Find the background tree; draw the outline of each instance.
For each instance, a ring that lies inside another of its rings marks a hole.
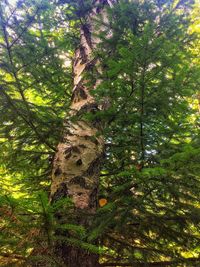
[[[94,5],[91,1],[66,1],[52,2],[44,1],[18,1],[16,8],[6,1],[1,3],[1,30],[0,35],[1,71],[1,113],[0,128],[2,153],[0,158],[2,182],[2,194],[0,208],[1,216],[1,264],[33,266],[40,263],[44,266],[64,266],[60,255],[62,250],[73,246],[75,251],[87,251],[81,253],[100,255],[100,265],[108,266],[199,266],[199,129],[197,96],[199,83],[198,38],[198,5],[194,6],[192,1],[120,1],[110,9],[105,9],[108,17],[103,19],[101,13],[93,18],[99,44],[91,56],[98,59],[98,64],[92,64],[83,75],[84,85],[91,89],[97,81],[101,81],[91,97],[96,108],[75,113],[70,104],[71,93],[73,86],[73,71],[70,62],[80,42],[79,29],[83,26]],[[85,210],[79,210],[79,223],[75,212],[73,201],[61,190],[58,198],[50,204],[44,192],[50,193],[50,175],[57,144],[63,135],[63,122],[66,115],[74,126],[81,121],[97,128],[101,125],[105,142],[105,158],[103,162],[100,179],[100,196],[107,204],[98,208],[94,215],[87,214]],[[84,225],[83,221],[90,221],[93,216],[91,225]],[[15,192],[9,188],[11,184]]]

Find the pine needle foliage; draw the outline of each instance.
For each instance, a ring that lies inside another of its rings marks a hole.
[[[103,40],[94,53],[102,69],[101,73],[96,69],[91,70],[86,74],[89,87],[97,77],[103,82],[93,91],[101,110],[93,114],[85,114],[83,119],[97,123],[101,122],[106,143],[105,159],[102,166],[99,195],[107,200],[107,204],[99,208],[96,214],[79,213],[81,217],[91,216],[93,223],[88,230],[77,223],[74,217],[74,207],[70,198],[62,198],[53,204],[49,203],[50,178],[52,161],[63,130],[64,118],[68,117],[72,86],[72,57],[79,41],[79,27],[91,10],[92,1],[74,1],[18,0],[15,6],[4,0],[0,4],[0,124],[0,185],[2,189],[0,195],[0,266],[64,266],[62,260],[56,257],[53,252],[54,243],[65,243],[101,255],[101,266],[166,266],[195,267],[199,266],[200,226],[200,170],[199,111],[198,88],[200,83],[199,40],[197,11],[200,7],[192,1],[120,0],[111,9],[107,9],[108,19],[104,30],[97,36]],[[97,30],[102,21],[101,15],[96,22]],[[58,216],[65,213],[65,221],[60,221]]]

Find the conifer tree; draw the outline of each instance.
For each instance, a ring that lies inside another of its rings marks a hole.
[[[199,266],[199,231],[200,219],[199,200],[200,196],[199,117],[198,91],[200,72],[198,55],[199,51],[199,20],[198,15],[199,5],[190,0],[184,1],[132,0],[107,1],[29,0],[17,1],[15,6],[7,0],[0,2],[0,144],[1,148],[0,161],[0,185],[2,189],[0,193],[0,266],[168,266],[195,267]]]

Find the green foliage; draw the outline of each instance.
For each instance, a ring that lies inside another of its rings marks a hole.
[[[111,102],[110,109],[99,113],[99,118],[106,126],[104,132],[107,142],[107,155],[102,174],[102,192],[107,195],[110,203],[114,202],[116,207],[114,212],[106,215],[107,219],[102,222],[103,226],[99,232],[109,233],[108,246],[117,252],[119,258],[124,259],[128,256],[130,260],[155,261],[162,257],[173,260],[195,256],[199,256],[199,206],[200,172],[198,111],[195,106],[195,99],[199,82],[199,65],[194,64],[196,57],[193,53],[195,36],[188,31],[190,24],[190,3],[176,4],[172,2],[159,4],[155,1],[120,1],[110,12],[110,26],[113,32],[110,38],[106,40],[106,35],[102,34],[103,43],[99,47],[97,54],[101,58],[103,73],[100,77],[103,81],[94,94],[101,104],[101,99],[106,96]],[[101,234],[97,232],[101,224],[99,216],[96,232],[96,236]],[[138,248],[143,251],[138,258]],[[122,245],[124,239],[128,244]],[[110,225],[109,216],[112,222]]]
[[[5,254],[22,255],[21,261],[27,266],[33,262],[45,262],[46,266],[62,266],[53,253],[54,242],[66,243],[102,255],[102,261],[110,261],[111,257],[119,262],[133,264],[167,261],[174,262],[174,266],[198,266],[200,218],[200,182],[199,115],[197,98],[200,73],[198,56],[199,40],[196,31],[198,21],[190,16],[196,12],[193,8],[193,1],[129,1],[121,0],[111,9],[107,10],[109,19],[104,31],[99,34],[102,42],[94,53],[99,59],[103,72],[95,70],[86,74],[90,85],[98,77],[103,81],[93,93],[101,106],[108,99],[110,103],[110,108],[91,114],[86,114],[84,119],[102,123],[106,144],[106,156],[102,169],[100,180],[100,193],[106,197],[108,204],[98,209],[95,215],[80,213],[81,217],[88,216],[95,217],[92,225],[86,229],[82,226],[78,225],[74,217],[74,207],[71,199],[63,198],[50,205],[48,198],[52,162],[56,146],[61,137],[64,117],[68,115],[71,96],[72,80],[71,60],[75,48],[79,41],[79,27],[91,9],[92,1],[17,1],[17,10],[5,1],[0,2],[0,145],[1,150],[0,161],[0,184],[2,188],[0,196],[0,265]],[[40,252],[40,256],[34,256],[35,246]],[[65,221],[58,221],[61,214],[65,214]],[[103,23],[100,16],[97,25]]]
[[[68,93],[71,87],[71,71],[69,67],[65,66],[64,60],[68,60],[67,52],[69,54],[73,46],[70,42],[71,36],[67,37],[67,33],[63,31],[63,25],[56,16],[54,4],[44,1],[26,1],[20,2],[17,9],[11,6],[9,11],[4,0],[1,4],[1,27],[0,31],[1,45],[1,68],[0,72],[1,86],[0,110],[1,114],[0,129],[0,141],[2,153],[0,158],[1,166],[4,166],[5,171],[16,176],[16,173],[21,173],[23,177],[30,185],[29,189],[32,191],[32,185],[34,182],[36,187],[42,182],[49,180],[50,166],[57,142],[59,140],[62,127],[62,122],[70,100]]]

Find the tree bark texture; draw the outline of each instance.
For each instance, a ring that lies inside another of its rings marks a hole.
[[[52,174],[52,179],[50,201],[55,202],[64,197],[70,197],[74,204],[75,223],[81,225],[87,229],[91,226],[91,216],[86,217],[80,214],[84,212],[88,214],[94,214],[96,210],[97,206],[100,167],[104,153],[104,142],[103,138],[99,133],[99,127],[98,123],[89,122],[83,119],[75,119],[74,121],[70,119],[65,121],[63,139],[58,145],[56,154],[54,158]],[[99,79],[95,81],[92,87],[87,85],[87,81],[83,75],[92,68],[97,65],[98,60],[92,55],[95,48],[100,41],[100,39],[92,34],[97,32],[95,29],[95,19],[100,13],[105,23],[107,19],[105,5],[112,6],[115,1],[95,0],[91,11],[82,25],[80,29],[80,44],[75,53],[73,64],[74,86],[72,94],[71,107],[71,111],[70,116],[79,116],[86,113],[93,113],[100,110],[91,92],[100,83]],[[98,256],[90,253],[82,249],[63,243],[59,243],[56,248],[56,254],[65,262],[66,266],[71,267],[85,266],[90,267],[98,266]],[[58,216],[60,222],[65,220],[63,216]],[[100,31],[106,26],[102,26],[97,30]]]

